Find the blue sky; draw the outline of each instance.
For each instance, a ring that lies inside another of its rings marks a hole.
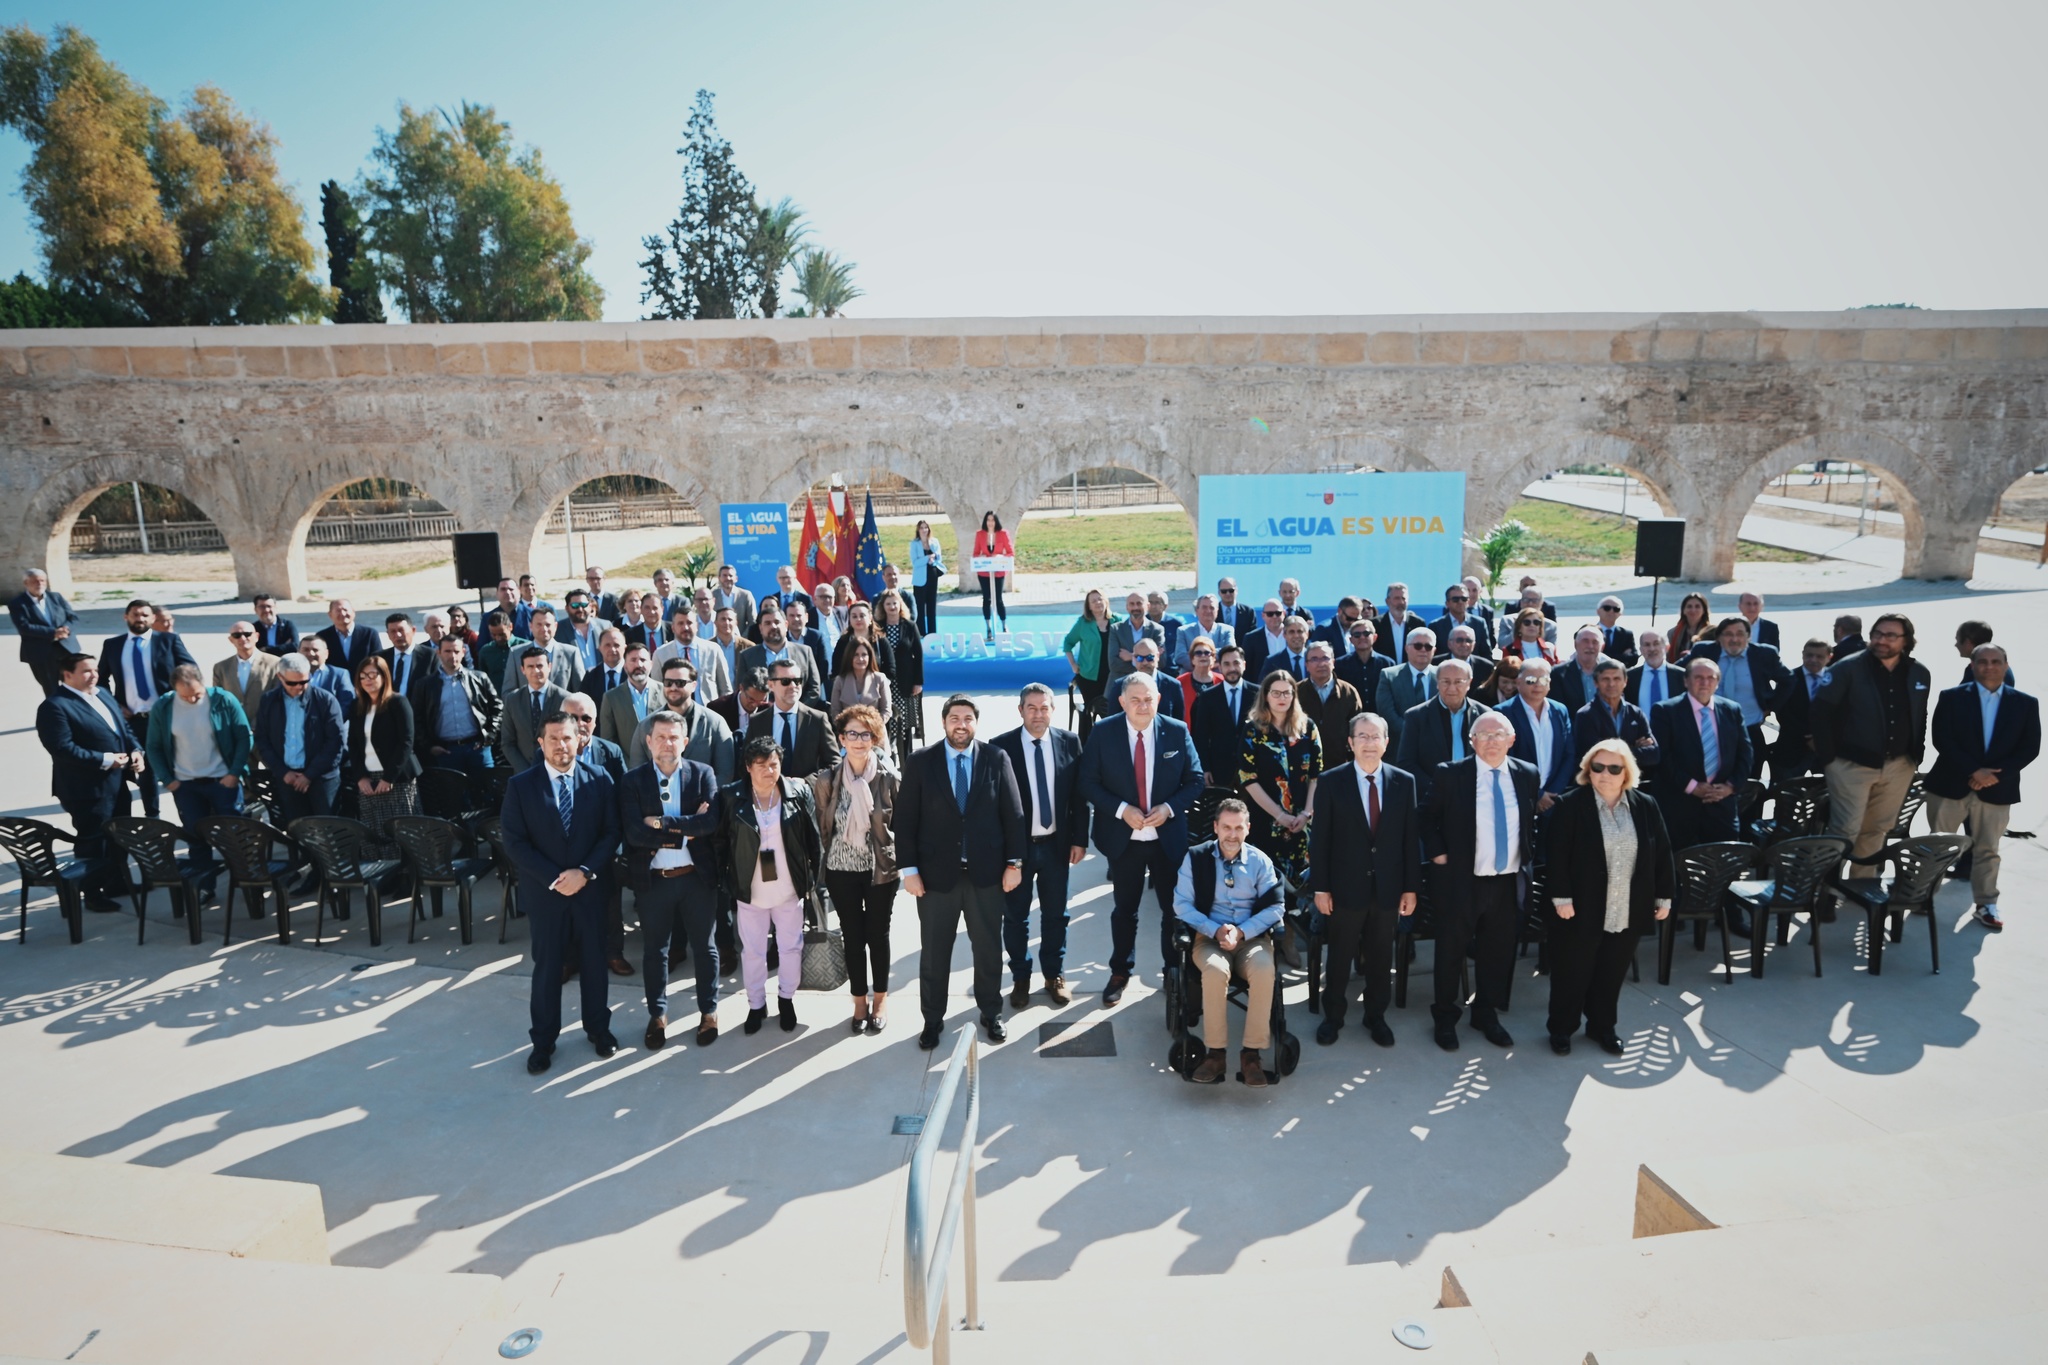
[[[2032,3],[1420,4],[1071,0],[739,4],[489,3],[80,3],[19,6],[12,21],[78,24],[132,75],[173,100],[203,81],[218,84],[279,134],[284,170],[310,206],[323,178],[352,179],[399,104],[492,103],[563,181],[614,319],[638,317],[638,242],[674,212],[680,131],[698,86],[717,91],[719,123],[761,192],[803,204],[822,243],[858,263],[856,315],[1249,314],[1835,308],[1879,301],[1983,309],[2048,304],[2048,178],[2040,173],[2040,54],[2048,48],[2048,6]],[[36,269],[36,249],[18,190],[23,144],[0,133],[0,270]]]

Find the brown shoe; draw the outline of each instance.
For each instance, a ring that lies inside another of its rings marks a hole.
[[[647,1026],[642,1040],[649,1051],[660,1050],[665,1044],[665,1031],[667,1022],[665,1016],[655,1016]]]
[[[615,974],[621,976],[630,976],[634,974],[634,968],[623,956],[615,956],[609,959],[609,968]]]
[[[1013,1009],[1022,1009],[1028,1006],[1030,993],[1029,974],[1018,976],[1011,993],[1009,1003]]]
[[[1056,976],[1047,979],[1044,988],[1046,994],[1055,1004],[1063,1006],[1072,1003],[1073,994],[1063,977]]]
[[[1190,1077],[1191,1082],[1202,1084],[1219,1084],[1223,1078],[1225,1063],[1221,1051],[1212,1051],[1198,1064]]]
[[[1267,1086],[1269,1082],[1261,1064],[1259,1052],[1249,1049],[1242,1049],[1240,1055],[1241,1079],[1247,1087],[1259,1088]]]

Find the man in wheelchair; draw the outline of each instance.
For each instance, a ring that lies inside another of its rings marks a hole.
[[[1269,1083],[1259,1056],[1270,1043],[1275,964],[1271,932],[1283,917],[1281,886],[1274,865],[1262,851],[1248,845],[1249,811],[1243,800],[1229,797],[1218,804],[1215,820],[1216,840],[1191,847],[1180,870],[1174,897],[1175,914],[1196,933],[1191,958],[1200,971],[1203,1003],[1202,1030],[1206,1053],[1188,1079],[1203,1084],[1220,1083],[1224,1076],[1229,1010],[1226,997],[1233,972],[1249,985],[1240,1061],[1242,1079],[1247,1086],[1262,1087]]]

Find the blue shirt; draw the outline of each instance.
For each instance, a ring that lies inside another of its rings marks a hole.
[[[1763,713],[1757,698],[1746,652],[1741,657],[1724,652],[1720,660],[1721,674],[1716,693],[1734,702],[1740,707],[1745,726],[1754,727],[1763,723]]]
[[[303,770],[306,762],[306,707],[302,693],[296,696],[289,693],[284,694],[284,759],[288,770]]]
[[[1214,900],[1207,916],[1198,911],[1194,902],[1193,855],[1183,860],[1174,895],[1175,913],[1182,921],[1213,938],[1224,924],[1235,924],[1248,939],[1264,934],[1280,923],[1284,913],[1284,899],[1276,899],[1274,903],[1254,913],[1252,906],[1262,896],[1279,888],[1278,876],[1269,857],[1247,842],[1234,860],[1224,860],[1220,844],[1215,851],[1217,865]]]
[[[605,622],[593,618],[587,635],[579,635],[572,625],[568,633],[570,642],[581,655],[586,670],[602,667],[602,658],[599,648],[599,638],[605,628]]]
[[[2002,695],[2005,689],[2003,685],[1996,691],[1988,691],[1979,683],[1973,685],[1978,693],[1984,746],[1988,753]]]
[[[469,694],[463,684],[461,672],[451,675],[440,672],[441,696],[437,722],[438,738],[451,741],[462,741],[476,738],[479,732],[472,709]]]

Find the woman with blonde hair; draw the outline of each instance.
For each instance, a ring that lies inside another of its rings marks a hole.
[[[1073,671],[1075,684],[1081,695],[1082,705],[1078,733],[1084,744],[1101,707],[1108,677],[1111,631],[1122,619],[1109,609],[1105,595],[1100,588],[1090,588],[1085,595],[1082,611],[1062,642],[1062,649]]]
[[[900,880],[895,861],[893,813],[901,776],[888,758],[882,716],[871,706],[856,703],[838,712],[833,724],[843,751],[838,763],[809,777],[825,854],[824,881],[839,919],[853,1005],[852,1033],[879,1034],[886,1025],[891,915]]]

